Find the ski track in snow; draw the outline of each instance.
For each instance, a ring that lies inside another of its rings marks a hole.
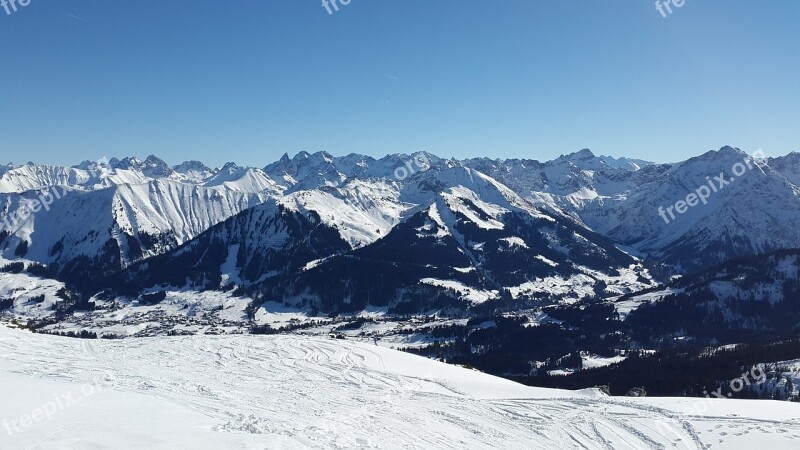
[[[0,378],[9,390],[16,380],[49,380],[73,385],[95,383],[106,387],[102,390],[148,396],[207,417],[210,425],[204,430],[227,445],[254,448],[490,448],[675,449],[746,448],[758,442],[774,442],[777,449],[800,445],[800,407],[783,403],[724,400],[715,401],[725,406],[740,405],[736,415],[713,410],[704,415],[682,416],[677,404],[690,399],[632,399],[591,396],[577,392],[531,388],[473,371],[366,344],[288,335],[264,336],[208,336],[103,340],[81,340],[39,335],[0,327]],[[61,436],[50,422],[41,422],[26,432],[11,436],[10,448],[69,447],[52,436]],[[102,444],[119,448],[136,448],[138,441],[111,438]],[[72,441],[94,431],[88,426],[69,430]],[[759,404],[779,417],[791,412],[793,416],[778,420],[758,414]],[[10,416],[5,404],[0,401],[0,420]],[[9,437],[0,429],[0,449]],[[176,433],[187,432],[176,422]]]

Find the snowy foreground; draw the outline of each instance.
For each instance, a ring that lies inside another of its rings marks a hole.
[[[408,354],[355,342],[294,336],[206,336],[115,340],[80,340],[41,335],[0,327],[0,448],[486,448],[678,448],[798,448],[800,444],[800,405],[780,402],[694,399],[634,399],[605,397],[592,390],[577,392],[534,388]]]

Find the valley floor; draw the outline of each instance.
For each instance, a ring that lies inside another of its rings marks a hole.
[[[357,342],[292,335],[185,336],[111,340],[82,340],[35,334],[0,326],[0,448],[549,448],[630,449],[655,448],[797,448],[800,444],[800,406],[788,402],[657,398],[634,399],[605,397],[596,390],[574,392],[526,387],[513,382],[401,352]]]

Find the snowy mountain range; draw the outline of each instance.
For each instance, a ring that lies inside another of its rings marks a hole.
[[[243,167],[231,162],[215,170],[193,160],[171,167],[158,157],[113,159],[62,167],[33,164],[0,167],[0,257],[7,262],[20,261],[87,299],[110,288],[106,295],[138,295],[160,290],[236,290],[257,302],[270,301],[327,312],[354,312],[373,307],[415,313],[437,310],[465,311],[485,303],[519,309],[534,305],[629,294],[652,287],[674,275],[685,275],[739,257],[800,246],[800,186],[800,156],[795,153],[779,158],[755,158],[738,149],[725,147],[676,164],[654,164],[634,159],[597,156],[587,149],[546,162],[532,160],[446,159],[423,153],[376,158],[353,154],[337,158],[324,152],[287,155],[263,168]],[[669,221],[659,211],[676,204],[720,174],[732,179],[699,204]]]

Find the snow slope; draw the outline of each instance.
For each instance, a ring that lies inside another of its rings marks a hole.
[[[304,213],[314,211],[319,215],[322,222],[337,229],[342,238],[356,248],[369,244],[384,236],[400,221],[402,214],[414,205],[400,202],[400,193],[388,183],[376,180],[365,180],[352,179],[340,188],[329,187],[311,190],[297,191],[281,198],[281,204],[292,210]]]
[[[531,388],[469,370],[378,347],[346,341],[290,336],[261,336],[189,337],[106,341],[68,339],[0,328],[0,421],[0,448],[545,448],[632,449],[655,448],[747,448],[756,444],[773,448],[795,448],[800,442],[800,407],[785,402],[679,399],[627,399],[603,397],[595,390],[576,392]]]
[[[123,266],[140,258],[162,253],[192,239],[209,228],[240,212],[264,202],[270,196],[266,193],[251,193],[222,188],[207,188],[164,179],[160,179],[141,184],[121,185],[106,189],[91,191],[69,191],[49,207],[29,216],[16,227],[9,229],[13,236],[0,251],[8,258],[12,258],[19,241],[29,241],[29,248],[25,258],[45,264],[56,262],[63,265],[83,255],[91,257],[99,254],[110,239],[116,240],[122,252],[120,256]],[[10,212],[18,209],[27,200],[33,199],[33,193],[23,194],[0,194],[0,203],[6,203]],[[141,252],[126,252],[129,244],[121,235],[136,236]],[[0,230],[6,230],[8,226],[0,221]]]
[[[718,151],[713,151],[674,165],[665,171],[647,178],[634,188],[613,198],[587,204],[580,214],[584,222],[589,228],[662,262],[680,268],[679,272],[690,272],[710,267],[734,257],[763,253],[782,248],[797,248],[800,244],[800,231],[795,225],[800,219],[800,188],[792,184],[780,173],[761,160],[738,149],[724,147]],[[708,189],[708,182],[713,182],[714,190],[706,201],[671,217],[665,212],[666,220],[659,215],[659,208],[665,211],[704,185]],[[725,185],[712,178],[721,174],[726,181]]]

